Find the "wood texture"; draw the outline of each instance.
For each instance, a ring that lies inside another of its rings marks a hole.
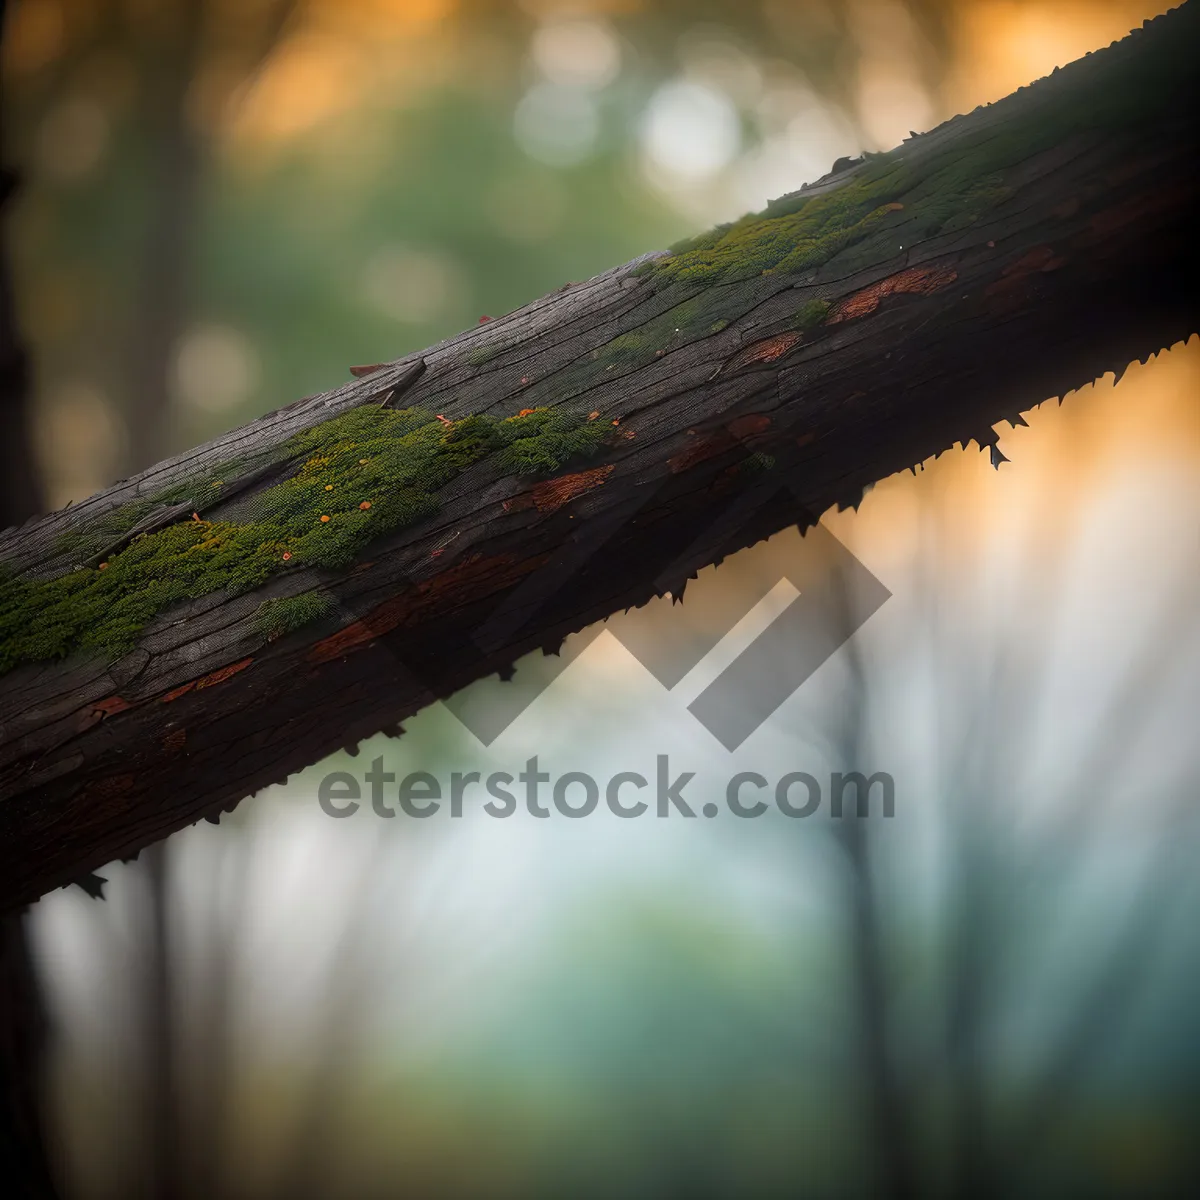
[[[805,272],[663,288],[631,263],[560,291],[328,393],[301,400],[65,510],[0,535],[0,558],[16,570],[51,576],[72,565],[57,538],[96,516],[233,457],[256,458],[294,432],[407,384],[404,401],[452,418],[563,403],[600,413],[612,430],[603,454],[550,481],[504,476],[481,463],[444,490],[438,515],[382,539],[347,573],[291,570],[249,596],[211,595],[161,615],[134,650],[112,663],[101,656],[21,667],[0,678],[0,905],[21,903],[240,800],[336,749],[395,726],[420,708],[590,623],[667,591],[677,595],[698,569],[793,524],[808,526],[832,505],[856,504],[868,484],[961,442],[996,443],[992,425],[1197,332],[1194,73],[1116,129],[1075,132],[1035,151],[1006,174],[1007,198],[956,231],[906,237],[906,212],[894,214],[895,244],[865,263],[838,256]],[[900,153],[913,164],[1005,131],[1027,114],[1103,93],[1122,64],[1196,42],[1197,8],[1192,2],[1122,42],[1005,99],[907,142]],[[329,618],[272,642],[259,632],[252,616],[263,598],[294,595],[320,585],[337,599]],[[668,312],[696,297],[727,315],[699,330],[673,330]],[[605,360],[603,349],[631,330],[658,342],[647,361]],[[830,306],[819,327],[796,329],[796,308],[817,299]],[[819,196],[845,185],[863,165],[845,167],[803,192]]]

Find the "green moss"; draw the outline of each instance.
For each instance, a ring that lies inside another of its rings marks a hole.
[[[148,496],[115,507],[102,515],[61,534],[55,540],[55,549],[65,554],[72,554],[81,561],[100,551],[126,534],[147,517],[162,507],[188,500],[203,509],[211,506],[219,499],[222,488],[246,471],[264,465],[265,459],[251,460],[239,457],[220,464],[211,470],[185,479]]]
[[[939,223],[939,231],[946,232],[968,227],[976,222],[990,209],[999,205],[1013,194],[1013,189],[1004,185],[1002,173],[995,173],[974,183],[963,192],[960,202],[944,214]]]
[[[174,604],[220,591],[235,595],[254,590],[273,575],[297,565],[344,569],[370,540],[436,512],[439,490],[472,465],[490,456],[502,471],[531,475],[559,470],[572,456],[595,453],[608,431],[606,422],[586,420],[559,409],[536,409],[506,420],[476,415],[449,424],[417,409],[393,411],[371,406],[358,408],[294,435],[279,451],[299,464],[294,474],[241,504],[237,520],[188,520],[136,538],[101,568],[82,568],[49,580],[11,579],[0,584],[0,673],[21,663],[54,659],[91,646],[117,655],[131,648],[148,622]],[[126,511],[106,532],[119,534],[135,523]],[[280,620],[292,610],[268,609],[264,620]]]
[[[607,424],[599,420],[579,423],[557,409],[538,409],[521,418],[511,418],[501,423],[497,431],[499,447],[499,462],[502,469],[521,475],[533,475],[558,471],[574,456],[595,454],[609,432]]]
[[[120,537],[160,506],[158,500],[144,499],[121,505],[75,529],[65,531],[55,539],[55,548],[64,553],[76,553],[81,559]]]
[[[689,283],[705,283],[750,278],[767,273],[790,274],[825,262],[841,249],[866,236],[893,211],[887,207],[899,182],[893,169],[870,179],[858,177],[832,193],[810,198],[793,211],[768,211],[752,215],[679,246],[672,255],[648,263],[659,280]]]
[[[608,378],[650,365],[659,355],[722,331],[734,319],[748,311],[761,296],[754,296],[747,287],[721,289],[707,288],[700,291],[678,284],[675,289],[665,293],[665,302],[671,306],[635,328],[619,335],[593,350],[590,355],[567,370],[555,384],[569,396],[604,382]],[[675,303],[669,303],[676,295],[682,297]]]
[[[263,602],[255,612],[255,625],[259,632],[272,639],[285,635],[326,616],[335,608],[335,602],[329,594],[323,591],[303,593],[292,597],[274,598]]]
[[[747,476],[757,475],[774,468],[776,461],[774,457],[762,452],[757,452],[742,460],[737,466],[738,473]]]
[[[792,323],[793,328],[800,331],[808,331],[820,325],[829,313],[831,306],[828,301],[821,299],[813,299],[808,302],[797,311]]]
[[[117,654],[132,647],[145,623],[172,603],[210,593],[220,587],[233,594],[250,590],[264,582],[279,565],[286,547],[276,531],[190,520],[138,539],[102,569],[81,569],[51,580],[10,582],[0,595],[0,672],[22,662],[60,658],[74,650],[98,646]]]
[[[1174,109],[1185,95],[1192,71],[1187,36],[1161,37],[1154,53],[1129,60],[1127,48],[1097,71],[1094,62],[1066,69],[1055,81],[1044,84],[1033,103],[1028,94],[1015,101],[1003,125],[979,128],[923,160],[903,149],[872,156],[839,187],[818,195],[792,195],[771,203],[767,208],[673,246],[667,255],[645,262],[638,272],[661,282],[712,283],[769,274],[793,275],[834,261],[847,271],[897,252],[893,231],[902,227],[904,244],[971,225],[1012,194],[1005,177],[1009,169],[1071,136],[1089,131],[1115,132],[1151,122]],[[1081,76],[1092,71],[1092,86],[1082,86]],[[1188,17],[1194,29],[1200,18]],[[1173,18],[1181,30],[1184,18]]]

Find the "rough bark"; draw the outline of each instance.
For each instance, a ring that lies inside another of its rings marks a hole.
[[[262,455],[297,431],[384,396],[401,377],[409,382],[402,400],[451,419],[562,404],[611,426],[600,457],[547,481],[504,474],[484,460],[441,491],[439,513],[382,538],[346,572],[287,569],[251,595],[214,594],[163,613],[116,662],[98,654],[18,667],[0,678],[0,903],[20,903],[236,802],[336,749],[396,725],[427,704],[595,621],[667,591],[678,596],[696,570],[794,523],[806,527],[833,504],[855,504],[870,483],[964,441],[996,446],[992,425],[1197,332],[1195,210],[1197,4],[1193,1],[1121,42],[1005,99],[904,143],[893,160],[928,181],[928,164],[959,165],[967,183],[951,219],[930,231],[928,182],[885,207],[871,237],[806,267],[705,280],[672,279],[653,255],[559,292],[328,393],[299,401],[64,511],[0,535],[0,560],[26,575],[51,576],[76,566],[58,539],[102,514],[232,458]],[[271,641],[253,619],[260,601],[319,587],[337,599],[328,618]],[[871,160],[844,168],[771,208],[778,213],[856,185],[874,168]],[[972,183],[982,145],[1006,155],[1002,172]],[[1101,120],[1060,120],[1095,108]]]

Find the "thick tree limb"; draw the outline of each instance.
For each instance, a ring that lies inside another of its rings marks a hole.
[[[53,577],[76,565],[61,536],[85,531],[120,505],[153,496],[232,459],[260,468],[292,433],[408,386],[403,400],[449,421],[560,404],[609,424],[600,456],[550,480],[509,475],[486,458],[442,489],[438,514],[383,537],[345,572],[291,566],[248,595],[216,593],[163,612],[115,662],[98,653],[18,666],[0,678],[0,904],[19,904],[237,801],[340,747],[395,725],[424,705],[614,612],[683,586],[698,569],[794,523],[806,527],[832,504],[855,504],[868,484],[962,441],[995,446],[994,424],[1197,332],[1195,206],[1197,6],[1194,0],[1127,39],[1005,99],[908,142],[891,156],[851,165],[771,207],[766,218],[832,212],[819,238],[790,253],[747,243],[743,260],[651,256],[559,292],[329,393],[300,401],[68,509],[0,535],[0,560],[25,578]],[[318,590],[337,602],[319,622],[271,641],[254,617],[262,600]],[[892,187],[866,220],[839,226],[838,205]],[[231,521],[249,501],[205,501]]]

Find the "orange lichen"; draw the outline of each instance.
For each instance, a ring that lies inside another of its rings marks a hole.
[[[550,513],[556,511],[572,500],[601,486],[614,469],[612,464],[537,484],[524,493],[505,502],[504,511],[511,512],[534,508],[543,513]]]
[[[354,650],[370,644],[402,623],[409,600],[409,593],[405,592],[382,603],[363,618],[348,625],[334,634],[314,644],[308,652],[308,661],[315,663],[330,662]]]
[[[782,357],[795,347],[802,339],[802,333],[790,331],[757,341],[742,349],[722,366],[719,373],[727,373],[750,365],[771,363]]]
[[[928,295],[954,282],[958,277],[957,271],[952,267],[916,266],[888,277],[857,292],[839,303],[827,319],[826,324],[830,325],[868,315],[876,311],[886,297],[899,294]]]
[[[229,665],[200,678],[195,683],[195,689],[199,690],[222,683],[250,666],[253,661],[253,657],[249,657]]]

